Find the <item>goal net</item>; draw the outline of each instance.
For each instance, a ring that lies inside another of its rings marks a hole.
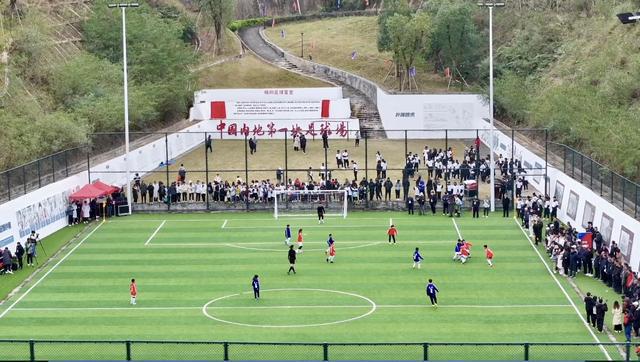
[[[284,216],[313,217],[317,216],[317,208],[321,205],[325,207],[325,216],[340,216],[346,219],[347,213],[347,190],[276,190],[274,193],[275,200],[274,207],[274,217],[277,219]]]

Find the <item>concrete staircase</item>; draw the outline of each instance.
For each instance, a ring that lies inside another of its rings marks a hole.
[[[342,80],[327,74],[312,73],[300,68],[289,61],[262,38],[259,27],[246,28],[239,31],[239,36],[244,46],[250,50],[260,58],[273,65],[291,72],[323,81],[337,86],[342,87],[344,96],[350,99],[351,107],[351,116],[359,119],[362,138],[386,138],[386,136],[376,104],[369,97],[359,90],[346,83]]]

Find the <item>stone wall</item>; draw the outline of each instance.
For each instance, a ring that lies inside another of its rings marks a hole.
[[[261,29],[260,35],[266,43],[278,53],[282,55],[286,60],[305,72],[316,74],[321,77],[327,77],[339,80],[358,90],[367,96],[367,97],[372,103],[377,105],[378,86],[373,82],[364,78],[346,71],[325,65],[306,60],[287,52],[273,43],[265,36],[263,31]]]

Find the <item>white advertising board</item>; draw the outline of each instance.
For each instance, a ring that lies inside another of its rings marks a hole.
[[[475,129],[487,127],[482,119],[487,117],[490,109],[481,96],[472,94],[454,95],[400,95],[388,94],[379,89],[377,93],[377,99],[378,109],[383,125],[386,130],[412,129],[417,130],[457,130],[474,129],[474,131],[467,134],[460,132],[456,137],[465,138],[475,138]],[[423,138],[443,138],[439,133],[423,132]],[[402,134],[390,132],[386,135],[390,138],[404,137]]]
[[[342,87],[319,87],[317,88],[272,88],[250,89],[206,89],[198,91],[194,93],[194,105],[203,102],[207,103],[213,101],[319,101],[324,99],[337,100],[343,98]]]
[[[309,102],[311,101],[275,101],[271,102],[259,101],[240,101],[236,102],[230,101],[205,103],[199,104],[194,107],[200,108],[199,112],[207,117],[206,119],[262,120],[275,119],[289,120],[290,119],[318,119],[322,118],[335,119],[339,119],[350,118],[351,111],[350,104],[348,99],[340,99],[338,100],[332,100]]]

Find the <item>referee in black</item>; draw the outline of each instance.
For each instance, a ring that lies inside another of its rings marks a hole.
[[[289,247],[288,254],[288,258],[290,265],[290,269],[289,267],[288,274],[289,274],[293,271],[294,274],[296,274],[295,265],[297,254],[295,250],[293,245],[290,245]]]
[[[325,208],[324,207],[321,202],[317,208],[317,212],[319,223],[319,224],[324,223]]]

